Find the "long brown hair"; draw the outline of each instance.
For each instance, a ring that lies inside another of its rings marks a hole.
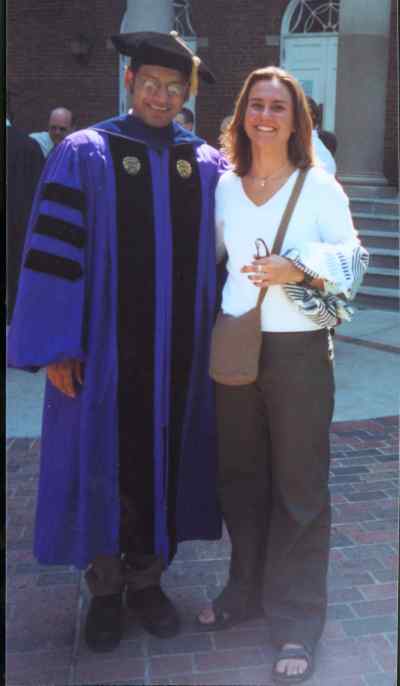
[[[284,70],[274,66],[256,69],[248,76],[238,96],[232,120],[221,137],[222,149],[231,163],[236,174],[242,177],[249,171],[251,164],[251,143],[244,129],[244,119],[247,108],[250,90],[257,81],[277,79],[286,86],[291,96],[293,109],[294,126],[295,130],[291,135],[288,142],[288,155],[291,162],[298,168],[306,168],[315,163],[312,145],[312,122],[305,94],[299,82],[289,73]]]

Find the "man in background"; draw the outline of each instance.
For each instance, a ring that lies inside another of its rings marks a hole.
[[[188,107],[183,107],[180,112],[176,115],[175,120],[177,122],[182,126],[189,131],[193,132],[194,122],[194,116],[192,111]]]
[[[53,149],[56,146],[69,134],[75,130],[73,115],[71,111],[63,107],[58,107],[50,112],[48,127],[48,131],[30,133],[30,137],[38,142],[44,157],[46,158]]]
[[[326,130],[318,129],[318,135],[320,139],[325,146],[329,151],[334,158],[337,150],[337,139],[336,135],[332,132]]]
[[[7,279],[7,324],[11,322],[16,296],[27,223],[31,209],[34,194],[44,161],[39,145],[26,134],[16,128],[7,116],[6,125],[6,218]]]
[[[226,130],[233,118],[232,114],[228,115],[226,115],[222,120],[220,124],[219,134],[220,134],[218,139],[221,146],[222,146],[223,142],[223,138]]]
[[[330,174],[335,175],[336,173],[336,164],[333,155],[321,139],[324,133],[330,135],[330,140],[336,141],[336,136],[331,132],[326,132],[320,131],[321,118],[320,108],[312,97],[307,96],[308,105],[313,124],[312,139],[315,154],[321,166]],[[336,144],[334,149],[336,150]]]

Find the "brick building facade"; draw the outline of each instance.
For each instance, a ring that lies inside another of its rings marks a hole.
[[[386,176],[392,184],[398,185],[399,161],[399,101],[398,97],[399,85],[398,81],[399,67],[398,62],[399,58],[398,27],[397,0],[392,0],[391,7],[390,39],[389,46],[389,58],[387,88],[385,131],[385,144],[384,171]]]
[[[203,88],[197,105],[198,119],[204,129],[204,135],[215,142],[215,137],[224,116],[231,113],[237,95],[245,78],[253,69],[270,64],[279,65],[279,46],[267,47],[265,38],[266,34],[279,34],[280,21],[287,0],[273,0],[267,3],[262,0],[255,0],[251,2],[240,0],[233,2],[222,0],[213,4],[212,14],[204,12],[200,2],[192,3],[193,24],[200,38],[204,36],[208,38],[209,45],[207,49],[199,49],[199,53],[212,67],[218,79],[218,86],[211,88]]]
[[[8,3],[7,32],[7,68],[8,86],[11,92],[11,109],[15,124],[27,132],[46,130],[48,113],[53,108],[61,105],[71,109],[76,116],[78,127],[84,127],[101,119],[115,115],[117,111],[118,58],[115,52],[107,47],[107,38],[110,34],[119,33],[120,25],[126,4],[125,0],[114,0],[110,3],[99,0],[87,0],[83,2],[76,0],[43,0],[36,2],[29,0]],[[87,37],[92,45],[87,59],[78,60],[72,53],[71,43],[80,35]]]
[[[126,7],[126,0],[113,0],[109,3],[98,0],[87,0],[83,3],[77,0],[43,0],[39,3],[28,0],[8,3],[7,32],[7,67],[8,87],[12,95],[11,110],[15,124],[27,132],[45,129],[49,111],[56,106],[64,106],[73,110],[80,128],[118,113],[119,58],[107,41],[109,35],[119,32]],[[235,98],[244,79],[251,70],[262,65],[281,63],[279,41],[283,16],[289,4],[289,0],[192,0],[190,4],[192,25],[197,35],[200,54],[218,77],[218,85],[213,87],[201,87],[196,105],[197,132],[216,145],[220,120],[231,111]],[[397,140],[398,118],[396,93],[397,63],[396,1],[392,0],[387,91],[384,140],[384,171],[390,183],[397,183]],[[77,39],[87,43],[89,49],[87,55],[77,56]]]

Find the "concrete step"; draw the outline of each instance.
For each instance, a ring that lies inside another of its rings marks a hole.
[[[399,221],[398,217],[394,215],[376,214],[372,214],[365,212],[353,212],[352,215],[354,223],[357,229],[366,228],[370,228],[375,229],[380,227],[384,230],[399,230]]]
[[[368,286],[361,286],[356,296],[355,303],[362,306],[370,307],[376,309],[383,309],[395,311],[398,311],[400,302],[399,293],[399,289],[393,289]]]
[[[354,197],[350,199],[350,205],[352,212],[364,212],[372,214],[386,214],[398,217],[400,208],[400,202],[387,198],[370,198]]]
[[[399,199],[399,189],[394,186],[385,186],[363,185],[356,185],[344,183],[343,187],[346,193],[351,197],[381,198],[389,198],[394,200]]]
[[[400,196],[397,188],[386,186],[360,186],[344,185],[344,189],[350,198],[350,207],[355,225],[358,231],[362,242],[368,250],[370,257],[369,266],[362,285],[356,298],[356,303],[363,307],[398,311],[400,302],[399,283],[399,260],[400,256],[399,241],[399,224]]]
[[[389,231],[378,229],[359,229],[359,236],[364,246],[369,247],[388,248],[394,250],[399,250],[399,232],[395,231]]]
[[[394,269],[379,267],[369,267],[363,279],[363,285],[375,287],[392,289],[394,290],[399,287],[399,269]]]
[[[368,248],[369,256],[369,267],[381,267],[385,268],[394,269],[398,268],[399,264],[399,250],[390,249],[371,246]]]

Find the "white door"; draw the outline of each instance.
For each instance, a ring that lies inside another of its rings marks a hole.
[[[323,120],[322,125],[324,129],[334,131],[335,125],[335,107],[336,85],[338,35],[314,34],[293,34],[283,38],[283,47],[281,61],[282,67],[294,75],[300,82],[306,94],[312,97],[317,104],[323,104]]]

